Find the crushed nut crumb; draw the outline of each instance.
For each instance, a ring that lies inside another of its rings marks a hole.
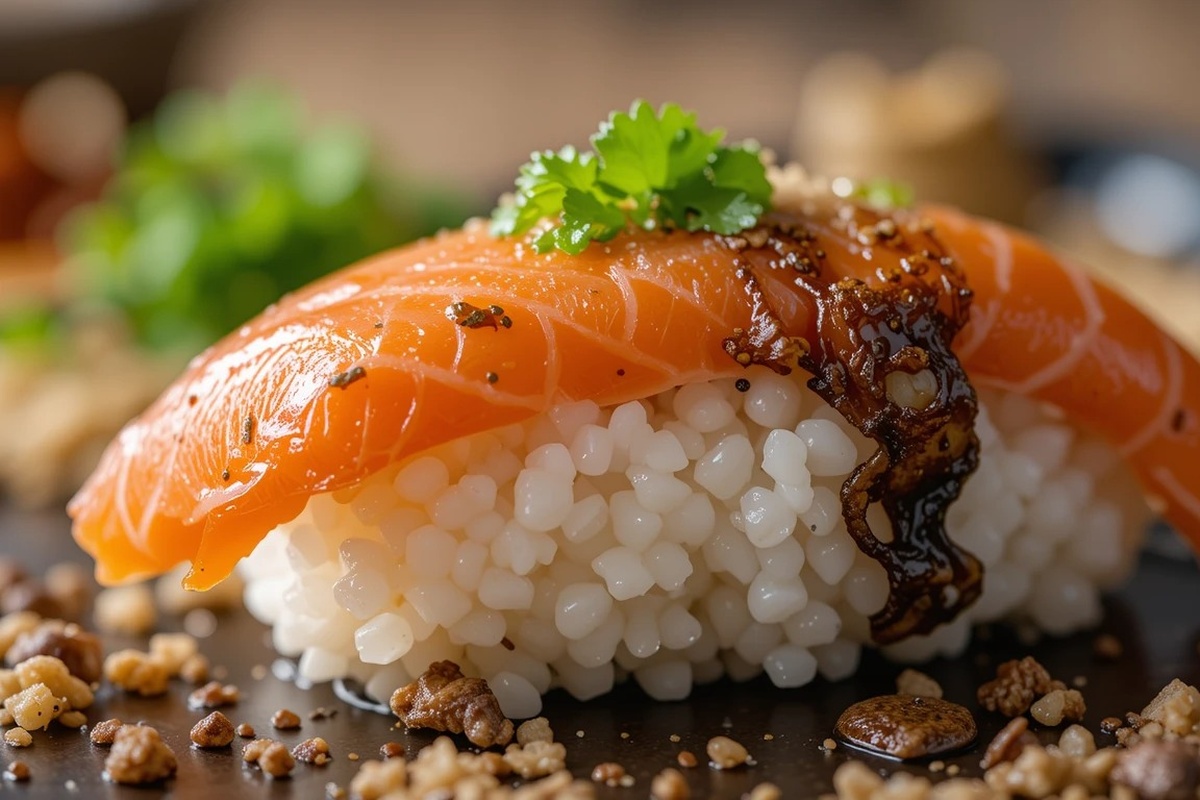
[[[434,730],[465,734],[473,744],[483,748],[510,743],[514,735],[513,723],[505,717],[494,694],[483,679],[465,677],[456,663],[449,661],[441,661],[430,665],[429,669],[413,683],[397,689],[390,699],[391,710],[410,728],[430,728]]]
[[[236,731],[237,735],[242,738],[252,739],[256,736],[256,732],[253,726],[246,722],[242,722],[237,726]]]
[[[150,659],[149,655],[136,650],[129,649],[113,652],[105,659],[103,668],[104,676],[109,682],[127,692],[133,692],[144,697],[157,696],[167,692],[169,676],[163,665]]]
[[[388,759],[403,757],[405,753],[405,747],[400,742],[390,741],[382,745],[380,749],[381,758]]]
[[[623,765],[615,762],[602,762],[594,767],[591,773],[591,780],[596,783],[600,783],[612,787],[618,786],[620,779],[626,776],[626,771]]]
[[[1025,713],[1037,698],[1043,696],[1053,688],[1050,676],[1046,669],[1032,657],[1028,656],[1020,660],[1010,660],[998,666],[995,679],[980,686],[978,692],[978,702],[990,711],[997,711],[1009,717],[1015,717]]]
[[[22,688],[28,688],[37,684],[44,684],[56,697],[64,698],[72,708],[83,709],[91,706],[94,698],[90,686],[70,673],[64,662],[56,657],[47,655],[36,655],[16,665],[14,671]]]
[[[694,754],[690,751],[684,750],[677,754],[676,760],[679,766],[690,769],[698,766],[698,760]]]
[[[115,718],[102,721],[93,726],[89,735],[91,743],[98,746],[109,746],[113,744],[117,732],[123,725],[122,721]]]
[[[503,758],[513,771],[527,780],[531,778],[542,777],[565,768],[566,749],[562,744],[543,741],[532,741],[526,745],[511,744],[506,748]]]
[[[1072,689],[1065,690],[1055,689],[1046,694],[1034,703],[1030,709],[1031,716],[1040,724],[1050,727],[1056,727],[1064,722],[1079,722],[1087,709],[1082,695],[1078,690]]]
[[[108,779],[118,783],[134,785],[152,783],[168,778],[176,772],[177,762],[174,752],[161,739],[159,732],[153,727],[138,725],[123,725],[117,731],[111,749],[104,763],[105,773]]]
[[[553,742],[553,732],[546,717],[536,717],[522,723],[516,730],[516,737],[517,743],[523,746],[535,741]]]
[[[273,779],[281,779],[289,776],[294,767],[296,762],[292,755],[284,744],[277,742],[271,742],[262,752],[257,759],[257,763],[261,770]]]
[[[217,681],[211,681],[190,693],[187,706],[194,709],[199,708],[216,708],[236,704],[240,698],[240,691],[235,685],[222,684]]]
[[[223,714],[219,711],[215,711],[197,722],[190,732],[190,738],[193,744],[200,748],[219,748],[228,746],[233,742],[235,730],[232,722]]]
[[[57,697],[43,683],[36,683],[4,700],[5,707],[19,726],[28,730],[44,729],[68,707],[65,699]]]
[[[296,760],[305,763],[322,766],[332,760],[328,743],[321,737],[313,737],[305,740],[292,749],[292,755]]]

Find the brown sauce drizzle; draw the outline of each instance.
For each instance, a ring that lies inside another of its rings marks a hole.
[[[501,327],[512,328],[512,321],[510,317],[504,314],[503,308],[494,304],[483,308],[464,301],[458,301],[448,306],[445,310],[446,316],[458,325],[473,329],[491,327],[497,330]]]
[[[979,560],[950,541],[945,529],[945,512],[977,465],[979,444],[973,428],[977,409],[976,395],[950,344],[967,320],[971,295],[961,271],[944,254],[928,229],[913,230],[914,247],[891,218],[847,204],[836,218],[851,240],[889,248],[901,255],[899,268],[887,268],[877,284],[824,274],[815,236],[787,220],[771,219],[763,248],[772,251],[770,268],[794,270],[794,286],[815,301],[815,337],[809,342],[790,334],[779,316],[773,312],[749,267],[738,266],[752,309],[750,330],[735,330],[723,343],[726,351],[743,365],[762,364],[786,375],[794,364],[813,375],[807,385],[866,436],[879,443],[879,449],[849,475],[840,492],[846,526],[860,550],[884,567],[891,587],[885,606],[870,618],[872,638],[882,645],[930,631],[954,618],[980,596],[984,569]],[[924,408],[903,406],[888,397],[885,378],[892,372],[916,373],[927,369],[935,378],[936,392]],[[867,509],[878,502],[894,527],[890,542],[873,532],[867,520]],[[727,245],[744,251],[745,239]]]

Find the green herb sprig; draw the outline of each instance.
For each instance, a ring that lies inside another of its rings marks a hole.
[[[548,219],[552,224],[532,242],[537,253],[557,249],[572,255],[581,253],[592,241],[608,241],[631,226],[647,229],[669,227],[731,235],[754,226],[770,205],[771,187],[754,143],[723,146],[724,130],[703,131],[696,125],[696,116],[673,104],[666,104],[657,112],[645,101],[636,101],[628,114],[615,111],[590,140],[595,152],[580,152],[569,146],[557,151],[535,152],[516,178],[514,202],[498,207],[492,215],[492,232],[499,236],[521,235]]]

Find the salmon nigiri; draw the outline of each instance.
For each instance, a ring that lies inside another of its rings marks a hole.
[[[701,166],[712,193],[689,203],[683,223],[579,228],[552,247],[552,220],[526,236],[497,236],[479,221],[343,270],[289,296],[193,361],[184,375],[115,441],[70,506],[75,534],[107,584],[153,575],[188,561],[187,587],[206,590],[242,563],[250,610],[274,625],[275,644],[313,681],[353,675],[378,697],[446,658],[489,680],[510,716],[530,716],[553,684],[587,698],[609,690],[620,666],[656,698],[682,697],[695,682],[767,672],[782,687],[851,674],[867,642],[905,659],[959,652],[975,622],[1022,615],[1055,633],[1097,622],[1099,592],[1129,571],[1150,501],[1193,543],[1200,542],[1200,473],[1187,468],[1200,452],[1200,364],[1116,294],[1018,232],[941,207],[881,211],[839,196],[789,170],[774,170],[774,198],[736,228],[689,223],[717,196],[744,212],[753,190],[724,193],[720,153]],[[681,195],[664,192],[655,204],[666,214]]]

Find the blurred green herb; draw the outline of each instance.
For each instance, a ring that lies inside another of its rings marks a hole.
[[[581,253],[591,241],[608,241],[631,225],[648,229],[665,226],[732,234],[753,226],[770,204],[771,188],[754,145],[722,146],[724,130],[702,131],[696,124],[696,116],[666,103],[657,114],[646,101],[636,101],[628,114],[615,111],[590,140],[596,152],[581,153],[569,146],[557,151],[534,152],[517,177],[513,203],[495,209],[491,228],[497,236],[524,234],[549,217],[557,222],[534,239],[534,248],[540,253],[556,248],[571,255]]]
[[[242,85],[222,99],[191,91],[169,96],[152,119],[130,130],[113,178],[100,201],[74,215],[64,227],[64,248],[70,252],[76,295],[119,309],[127,318],[139,341],[147,347],[198,350],[244,322],[279,296],[371,253],[462,222],[467,207],[447,194],[398,182],[381,169],[362,130],[348,125],[329,125],[305,134],[299,109],[287,94],[261,85]]]
[[[915,202],[915,195],[911,186],[905,183],[886,178],[874,178],[856,185],[851,197],[860,200],[867,205],[882,209],[907,208]]]

